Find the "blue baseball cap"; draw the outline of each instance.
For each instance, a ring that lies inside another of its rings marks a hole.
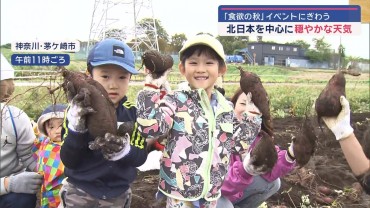
[[[130,47],[125,43],[121,41],[114,39],[104,39],[96,44],[90,51],[87,60],[93,67],[108,64],[112,64],[117,65],[123,68],[132,74],[136,74],[140,73],[135,69],[135,60],[134,55]]]

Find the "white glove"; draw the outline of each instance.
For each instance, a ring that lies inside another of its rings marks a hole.
[[[105,159],[109,160],[114,161],[118,160],[124,157],[129,153],[131,148],[130,141],[130,136],[127,132],[124,136],[120,136],[114,135],[110,133],[106,133],[104,137],[98,137],[93,141],[89,143],[89,148],[92,150],[96,150],[100,149]]]
[[[78,94],[72,99],[70,108],[69,108],[67,113],[68,127],[73,131],[82,133],[87,131],[86,120],[86,116],[87,114],[95,112],[93,108],[90,105],[90,95],[89,91],[85,88],[82,88]]]
[[[322,117],[323,120],[327,126],[334,134],[336,138],[336,140],[340,140],[347,137],[352,133],[353,133],[353,129],[350,124],[350,108],[348,100],[343,96],[340,97],[340,102],[342,106],[342,110],[341,111],[337,117]]]
[[[269,170],[266,170],[266,166],[265,165],[259,166],[254,165],[255,158],[253,157],[251,157],[251,151],[248,151],[243,160],[243,166],[246,172],[251,175],[255,176],[256,175],[260,175],[265,173]]]
[[[108,155],[110,161],[115,161],[119,160],[123,158],[129,153],[131,149],[130,140],[130,136],[127,132],[123,137],[120,137],[122,144],[123,145],[121,151],[113,153]]]
[[[160,88],[163,86],[166,87],[165,83],[167,82],[167,77],[169,73],[172,70],[167,70],[162,76],[157,79],[155,79],[153,78],[151,73],[147,74],[145,80],[145,84],[148,84],[153,85],[159,89]]]
[[[260,111],[257,106],[256,107],[252,100],[252,95],[249,91],[248,94],[246,96],[246,106],[245,113],[249,116],[262,116],[261,112]]]
[[[285,156],[286,160],[291,163],[293,163],[295,160],[294,148],[294,144],[293,140],[290,144],[290,145],[287,150],[287,152]]]
[[[21,193],[35,194],[39,191],[43,180],[43,176],[44,175],[33,172],[23,172],[16,175],[10,176],[9,179],[8,192]]]

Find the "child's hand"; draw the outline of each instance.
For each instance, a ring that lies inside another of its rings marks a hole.
[[[85,132],[87,131],[86,122],[86,115],[90,113],[94,113],[95,112],[93,108],[91,107],[90,96],[90,92],[85,88],[81,88],[78,94],[72,99],[70,108],[69,109],[67,113],[68,125],[68,127],[72,130],[76,132]]]
[[[115,161],[120,159],[124,157],[129,153],[130,149],[130,137],[128,133],[127,132],[124,136],[120,136],[114,135],[110,133],[106,133],[104,138],[102,137],[98,137],[93,141],[89,143],[89,148],[92,150],[96,150],[100,149],[105,159]]]

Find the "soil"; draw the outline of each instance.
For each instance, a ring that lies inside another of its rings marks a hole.
[[[310,207],[302,205],[301,197],[307,195],[310,200],[311,207],[321,207],[325,206],[332,207],[370,207],[370,197],[356,188],[358,184],[347,163],[340,148],[339,144],[335,139],[333,134],[326,127],[324,123],[321,130],[315,117],[310,119],[315,128],[315,132],[318,137],[317,148],[314,154],[311,158],[308,164],[301,168],[297,168],[289,174],[281,179],[281,186],[280,190],[266,201],[268,207]],[[155,200],[155,194],[157,190],[159,170],[153,170],[145,172],[138,172],[138,176],[132,186],[133,195],[131,207],[136,208],[165,207],[164,203]],[[283,149],[287,148],[292,136],[299,133],[299,129],[303,123],[303,118],[288,117],[281,119],[274,119],[275,143]],[[362,142],[363,135],[365,131],[370,125],[370,113],[351,114],[351,123],[357,138]],[[326,195],[317,190],[319,186],[324,186],[330,189],[333,193]],[[318,202],[321,197],[331,197],[334,202],[326,204]]]

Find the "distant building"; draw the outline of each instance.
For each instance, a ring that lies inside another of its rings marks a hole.
[[[289,59],[306,59],[304,55],[305,51],[299,45],[287,44],[272,43],[264,42],[249,42],[247,48],[237,50],[236,54],[244,56],[247,63],[259,65],[276,65],[289,66]]]

